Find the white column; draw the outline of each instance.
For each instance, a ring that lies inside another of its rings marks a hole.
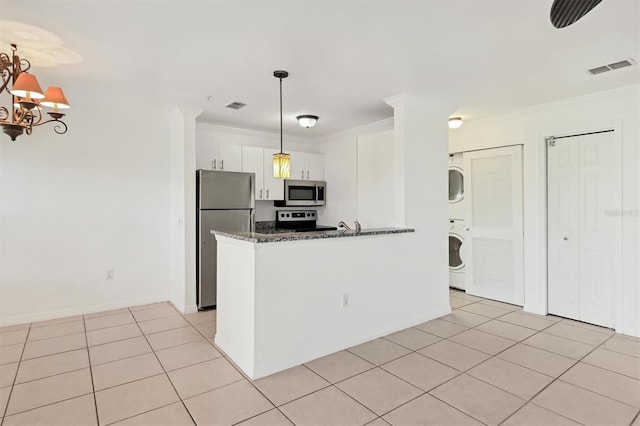
[[[428,302],[437,305],[448,305],[448,199],[447,195],[448,181],[448,117],[455,109],[456,105],[451,100],[435,99],[425,95],[408,94],[395,96],[385,100],[394,110],[394,145],[393,160],[396,168],[395,179],[395,225],[416,229],[413,253],[407,254],[414,257],[416,265],[411,278],[416,281],[416,285],[425,285],[430,287],[433,300]]]
[[[203,110],[192,108],[174,108],[170,113],[171,129],[171,202],[172,219],[171,226],[171,261],[170,300],[178,309],[185,313],[192,312],[197,309],[196,302],[195,237],[196,228],[195,207],[195,145],[196,134],[195,130],[196,118]]]

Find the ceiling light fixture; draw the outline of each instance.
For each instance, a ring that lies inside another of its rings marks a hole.
[[[310,128],[314,126],[315,126],[316,122],[318,121],[319,117],[314,115],[301,115],[296,117],[296,118],[301,126],[306,128]]]
[[[449,128],[456,129],[462,126],[463,122],[462,117],[450,117],[448,121],[448,124]]]
[[[277,70],[272,74],[279,79],[280,85],[280,152],[273,155],[274,178],[281,178],[285,179],[290,177],[290,154],[284,153],[283,150],[283,123],[282,100],[282,80],[288,77],[288,71]]]
[[[0,125],[2,129],[13,141],[24,133],[31,136],[33,128],[51,122],[55,122],[54,131],[59,134],[67,133],[67,125],[60,119],[66,115],[58,110],[69,108],[69,104],[61,88],[50,86],[44,94],[35,76],[27,72],[32,65],[29,61],[17,55],[17,48],[16,44],[11,44],[11,54],[0,53],[0,94],[6,91],[13,97],[9,108],[0,105]],[[47,113],[51,118],[44,121],[41,105],[54,109]],[[10,82],[14,85],[9,89]]]

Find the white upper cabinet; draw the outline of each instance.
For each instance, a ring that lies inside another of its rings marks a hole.
[[[290,151],[291,159],[291,172],[290,179],[309,180],[324,180],[324,155],[322,154],[297,152],[295,151]]]
[[[200,169],[226,171],[242,171],[242,147],[238,145],[205,141],[199,141],[197,145],[196,164],[196,168]]]
[[[242,172],[255,172],[255,200],[284,200],[284,183],[282,179],[277,179],[273,177],[273,155],[278,150],[256,147],[249,147],[245,146],[241,148],[242,150]]]
[[[242,151],[242,172],[255,173],[255,200],[262,200],[264,195],[263,180],[264,161],[263,160],[263,148],[255,147],[248,147],[241,147]]]

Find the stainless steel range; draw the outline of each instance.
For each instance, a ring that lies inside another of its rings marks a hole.
[[[323,231],[336,230],[336,227],[317,225],[317,211],[313,210],[303,210],[299,211],[287,210],[276,210],[276,229],[285,229],[297,232],[306,232]]]

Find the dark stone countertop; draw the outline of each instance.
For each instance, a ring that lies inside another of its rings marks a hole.
[[[372,229],[363,229],[358,234],[355,230],[343,231],[334,230],[330,231],[306,232],[283,232],[271,233],[249,232],[226,232],[211,230],[211,234],[218,235],[247,242],[258,243],[270,243],[290,241],[321,239],[332,238],[361,237],[377,235],[394,234],[415,232],[415,230],[410,228],[376,228]]]

